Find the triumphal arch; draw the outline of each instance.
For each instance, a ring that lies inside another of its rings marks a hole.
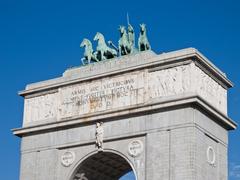
[[[84,58],[82,59],[84,66],[67,69],[61,77],[28,85],[19,94],[24,97],[24,115],[22,128],[12,130],[14,134],[22,138],[21,149],[21,159],[20,180],[116,180],[132,170],[136,180],[226,180],[228,176],[227,154],[228,150],[228,131],[236,129],[236,124],[227,116],[227,90],[233,86],[224,74],[203,55],[194,48],[190,48],[156,55],[147,45],[139,43],[140,51],[134,53],[134,49],[126,49],[127,45],[119,41],[121,51],[110,49],[98,49],[95,53],[90,49],[86,50]],[[84,39],[81,47],[90,47],[90,40]],[[97,40],[104,37],[99,34],[93,39]],[[148,42],[143,37],[144,43]],[[119,57],[114,56],[119,53]]]

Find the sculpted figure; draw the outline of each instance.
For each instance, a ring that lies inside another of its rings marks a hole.
[[[81,59],[83,65],[88,64],[86,63],[90,64],[91,61],[98,61],[98,60],[95,56],[93,52],[92,43],[90,42],[91,41],[85,38],[80,45],[80,47],[83,47],[81,48],[85,47],[84,57]]]
[[[97,49],[95,53],[95,56],[99,61],[113,58],[117,56],[117,52],[116,50],[111,48],[107,46],[103,35],[100,33],[98,31],[94,38],[94,41],[98,41]]]
[[[120,38],[118,42],[119,49],[119,53],[120,57],[122,55],[126,55],[130,53],[131,51],[131,45],[130,45],[127,32],[124,26],[120,26],[119,28],[120,34]]]
[[[146,34],[146,25],[144,24],[140,24],[140,33],[138,41],[138,45],[139,51],[143,51],[151,49],[151,47]]]
[[[126,26],[120,26],[119,29],[120,33],[120,37],[118,42],[118,46],[115,46],[113,42],[112,41],[108,41],[108,45],[106,44],[104,36],[101,33],[97,32],[94,38],[94,41],[98,41],[96,51],[93,51],[92,44],[88,39],[84,39],[80,45],[80,47],[85,47],[84,57],[82,59],[81,57],[82,64],[89,64],[93,61],[96,61],[95,62],[113,58],[117,56],[127,55],[133,53],[135,53],[139,51],[143,51],[151,49],[151,47],[147,37],[146,30],[146,25],[144,24],[140,24],[140,34],[138,40],[138,50],[135,46],[135,34],[134,29],[131,24],[130,25],[128,14],[127,16],[128,24],[127,31],[125,27]]]
[[[130,23],[129,25],[128,23],[128,39],[130,46],[130,53],[134,52],[135,48],[135,33],[133,28]]]
[[[100,122],[102,123],[97,122],[96,125],[96,135],[95,133],[96,137],[96,145],[99,151],[103,151],[103,139],[104,131],[102,125],[104,123]]]

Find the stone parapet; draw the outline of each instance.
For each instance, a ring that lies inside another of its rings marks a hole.
[[[144,52],[134,55],[125,56],[111,60],[104,61],[80,67],[72,68],[65,71],[62,77],[28,85],[25,90],[18,93],[25,98],[23,127],[32,127],[42,125],[57,124],[71,121],[85,122],[101,118],[107,118],[142,111],[147,111],[168,106],[190,103],[196,103],[203,104],[206,108],[218,115],[225,126],[226,124],[226,129],[235,129],[236,124],[227,117],[227,89],[233,86],[224,73],[217,68],[205,57],[195,49],[191,48],[157,55],[151,51]]]

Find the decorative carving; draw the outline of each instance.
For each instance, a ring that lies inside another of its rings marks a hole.
[[[139,156],[143,151],[143,145],[142,141],[138,140],[133,140],[133,141],[129,143],[128,148],[128,153],[131,155],[129,156],[135,157]]]
[[[25,99],[24,121],[24,123],[36,122],[36,121],[49,119],[54,118],[57,116],[57,100],[56,93],[52,93],[54,94],[48,94],[37,97],[29,98],[30,99]]]
[[[207,150],[207,161],[210,165],[214,166],[216,161],[216,155],[214,150],[213,147],[209,146]]]
[[[149,78],[148,76],[149,82],[149,90],[150,98],[162,97],[174,95],[179,94],[181,94],[185,92],[191,92],[191,81],[190,77],[191,73],[191,66],[189,65],[184,65],[186,66],[181,66],[162,70],[150,73]]]
[[[169,96],[186,93],[193,93],[197,94],[203,98],[208,102],[221,111],[226,114],[227,105],[226,101],[227,97],[227,90],[223,88],[220,84],[198,67],[193,64],[188,64],[190,65],[185,65],[176,67],[153,72],[149,74],[148,79],[149,88],[148,89],[150,98],[162,97]]]
[[[225,89],[217,82],[211,77],[198,67],[197,66],[194,70],[195,78],[195,85],[193,85],[198,87],[197,90],[198,94],[202,96],[205,100],[211,104],[213,104],[216,108],[220,110],[224,113],[226,114],[227,112],[227,90]]]
[[[98,121],[96,124],[96,145],[98,149],[98,151],[103,151],[103,138],[104,134],[103,123],[101,122],[99,123]]]
[[[64,153],[61,157],[61,161],[63,166],[68,167],[73,164],[73,163],[75,160],[75,153],[70,151],[68,151]]]
[[[182,65],[161,70],[148,72],[144,70],[141,70],[137,72],[130,72],[123,75],[113,76],[91,81],[59,88],[58,92],[25,99],[24,121],[24,125],[33,122],[48,120],[60,120],[65,118],[81,116],[90,113],[94,113],[114,109],[116,110],[120,108],[138,105],[150,102],[157,98],[163,98],[178,95],[178,96],[192,94],[199,96],[214,107],[226,114],[227,90],[222,87],[218,82],[193,63],[185,65]]]

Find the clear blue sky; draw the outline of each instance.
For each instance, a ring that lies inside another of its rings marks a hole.
[[[12,135],[10,129],[21,126],[23,110],[23,99],[17,95],[18,91],[24,89],[26,84],[56,77],[62,74],[67,67],[80,65],[80,58],[83,52],[79,47],[80,41],[85,37],[92,39],[97,31],[102,32],[107,39],[111,39],[116,43],[119,36],[117,29],[118,25],[122,24],[126,24],[126,13],[128,12],[130,16],[130,20],[134,27],[138,29],[138,24],[143,22],[147,24],[149,40],[153,50],[157,53],[170,51],[188,47],[194,47],[198,49],[223,71],[227,74],[230,79],[234,82],[235,87],[229,91],[229,116],[234,120],[240,124],[240,59],[239,55],[240,51],[240,0],[173,0],[163,1],[159,0],[133,1],[126,0],[116,1],[97,1],[87,1],[73,0],[69,1],[57,0],[43,0],[39,1],[21,0],[0,0],[0,61],[1,105],[0,112],[1,116],[0,137],[0,152],[1,156],[0,171],[0,180],[17,180],[19,172],[19,158],[20,139]],[[230,180],[235,180],[240,179],[240,130],[229,133],[229,170]]]

